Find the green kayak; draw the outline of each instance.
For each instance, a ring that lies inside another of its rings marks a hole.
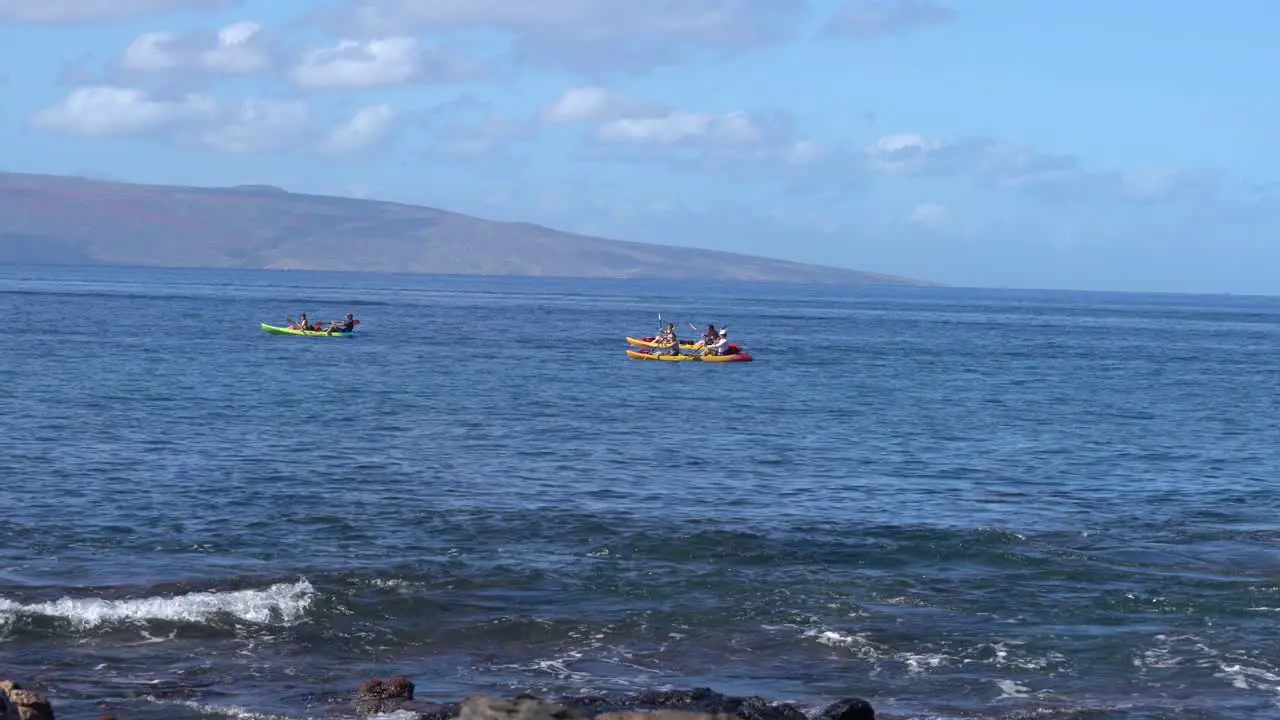
[[[282,335],[289,335],[315,337],[354,337],[354,333],[349,333],[335,332],[331,333],[320,331],[293,329],[286,327],[273,326],[265,323],[261,323],[261,328],[265,331],[271,334]]]

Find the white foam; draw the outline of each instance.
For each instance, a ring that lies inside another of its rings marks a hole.
[[[819,643],[832,647],[851,648],[866,646],[869,642],[864,634],[851,633],[832,630],[809,630],[804,633],[805,636],[815,639]]]
[[[116,600],[97,598],[76,598],[66,597],[50,602],[22,604],[0,597],[0,624],[8,624],[23,616],[45,616],[65,619],[78,629],[91,629],[107,623],[160,621],[183,622],[204,622],[219,614],[228,614],[245,621],[263,624],[275,622],[289,624],[299,620],[312,605],[315,588],[304,578],[294,583],[279,583],[262,590],[246,590],[222,592],[196,592],[174,596],[161,596]]]
[[[1149,669],[1213,669],[1213,676],[1226,681],[1237,690],[1270,692],[1275,695],[1274,704],[1280,708],[1280,669],[1245,652],[1223,652],[1209,646],[1206,641],[1195,635],[1161,635],[1154,636],[1154,646],[1133,659],[1133,663],[1139,670],[1139,675],[1145,675]]]
[[[944,654],[931,653],[924,654],[901,653],[900,657],[906,666],[908,673],[913,674],[919,674],[924,672],[928,669],[932,669],[947,666],[953,662],[953,658]]]
[[[1219,664],[1219,672],[1214,675],[1229,681],[1234,688],[1245,690],[1261,690],[1277,694],[1274,704],[1280,707],[1280,675],[1271,669],[1243,664],[1243,662],[1223,662]]]
[[[802,637],[813,640],[828,647],[844,649],[852,652],[857,656],[870,661],[879,658],[881,654],[878,650],[876,644],[870,640],[867,634],[836,630],[822,627],[805,629],[795,625],[787,624],[774,626],[763,626],[769,630],[777,630],[782,629],[799,630]]]
[[[1134,658],[1133,663],[1139,670],[1139,674],[1145,674],[1148,669],[1167,669],[1187,667],[1207,668],[1216,664],[1217,652],[1208,646],[1196,635],[1167,635],[1161,634],[1154,636],[1154,646],[1142,652],[1140,656]]]
[[[1030,693],[1030,689],[1012,680],[1005,679],[1003,680],[994,680],[995,684],[1001,689],[1002,693],[997,699],[1010,698],[1022,698],[1031,697]]]
[[[153,703],[175,705],[186,707],[205,715],[218,715],[239,720],[296,720],[292,717],[254,712],[237,706],[221,706],[205,704],[192,701],[177,701],[159,700],[153,697],[145,698]]]
[[[368,582],[372,587],[385,590],[392,590],[402,595],[407,595],[414,594],[417,590],[416,584],[406,580],[397,578],[375,578]]]
[[[1024,670],[1043,670],[1053,663],[1064,663],[1067,659],[1060,653],[1051,651],[1042,656],[1031,655],[1015,648],[1025,643],[1021,641],[1006,639],[979,644],[961,653],[963,664],[980,663],[988,663],[998,667],[1009,667]],[[1011,652],[1010,645],[1016,646]]]
[[[1003,669],[1008,668],[1026,671],[1042,671],[1051,665],[1065,663],[1066,657],[1052,650],[1042,655],[1031,654],[1018,647],[1024,643],[1014,640],[997,640],[966,647],[939,647],[917,650],[896,650],[871,639],[870,634],[820,627],[805,628],[797,625],[763,625],[767,631],[790,630],[797,631],[801,637],[831,647],[849,651],[858,658],[873,663],[872,676],[890,669],[892,663],[901,663],[906,674],[914,676],[924,675],[936,670],[961,666],[986,666]]]

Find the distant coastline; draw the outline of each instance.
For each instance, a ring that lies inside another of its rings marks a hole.
[[[0,265],[382,272],[403,274],[582,279],[680,279],[852,285],[943,286],[933,281],[728,252],[577,235],[529,223],[493,221],[432,208],[392,202],[293,193],[272,186],[200,187],[137,184],[64,176],[0,173]]]

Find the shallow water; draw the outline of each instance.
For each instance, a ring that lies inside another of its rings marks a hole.
[[[1280,475],[1280,299],[891,288],[841,288],[247,272],[0,267],[0,310],[21,322],[0,345],[6,381],[0,385],[0,651],[4,675],[46,686],[60,713],[81,716],[109,707],[131,718],[213,717],[258,712],[293,718],[343,716],[335,702],[372,675],[408,674],[423,697],[454,700],[470,692],[623,693],[639,688],[701,686],[811,705],[860,694],[891,718],[1003,717],[1040,708],[1091,710],[1090,718],[1255,718],[1280,713],[1280,526],[1274,497]],[[723,323],[757,361],[733,366],[629,361],[622,336],[652,333],[660,311],[670,320]],[[360,316],[360,337],[347,340],[266,336],[257,326],[306,310],[312,317]]]

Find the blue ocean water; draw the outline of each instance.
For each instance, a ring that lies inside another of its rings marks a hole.
[[[42,686],[70,718],[110,710],[131,718],[343,717],[340,701],[369,676],[409,675],[423,697],[454,700],[472,692],[625,693],[641,688],[699,686],[816,706],[845,695],[866,696],[886,718],[1004,718],[1051,711],[1063,719],[1254,718],[1280,715],[1280,399],[1280,298],[351,275],[310,273],[0,267],[0,313],[11,321],[0,348],[0,675]],[[681,322],[726,324],[756,362],[726,365],[638,362],[625,357],[623,336],[653,333],[658,315]],[[258,328],[304,311],[327,320],[351,310],[364,322],[353,340],[269,336]]]

